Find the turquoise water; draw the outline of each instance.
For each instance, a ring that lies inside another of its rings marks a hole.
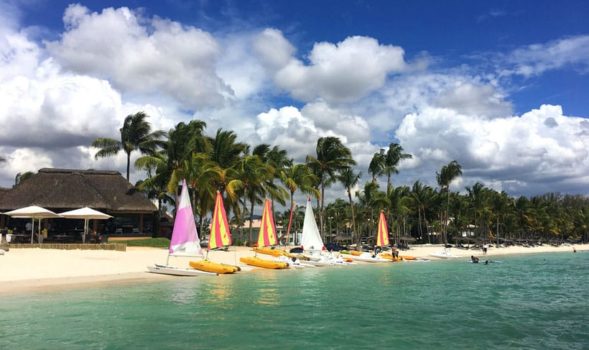
[[[563,254],[504,257],[501,262],[488,265],[454,261],[321,268],[291,271],[265,271],[232,276],[185,278],[146,284],[119,284],[112,287],[60,291],[12,296],[3,295],[0,301],[0,349],[327,349],[368,349],[383,348],[406,349],[589,349],[589,253]]]

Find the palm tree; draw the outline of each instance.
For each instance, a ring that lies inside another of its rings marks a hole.
[[[382,150],[379,152],[374,153],[374,154],[369,164],[368,171],[371,174],[372,178],[372,182],[376,182],[377,177],[382,175],[384,171],[385,162],[384,149],[380,149]]]
[[[361,173],[355,173],[352,168],[347,168],[340,172],[339,180],[346,189],[348,195],[349,203],[351,211],[352,235],[356,239],[356,232],[355,215],[354,204],[352,198],[352,193],[351,195],[352,188],[356,186],[361,176]]]
[[[319,192],[313,185],[317,180],[315,175],[311,171],[309,167],[305,164],[292,164],[282,169],[279,174],[281,181],[290,193],[290,217],[292,217],[295,208],[294,199],[294,194],[297,190],[297,189],[306,194],[312,194],[316,197],[319,197]],[[290,233],[290,225],[288,226],[286,239],[289,243]],[[291,221],[289,218],[289,224]]]
[[[151,132],[151,124],[145,119],[149,116],[143,112],[139,112],[132,115],[128,115],[124,121],[123,126],[120,130],[120,141],[108,138],[97,138],[92,144],[93,147],[99,148],[99,150],[95,155],[95,159],[115,155],[122,149],[127,155],[126,179],[129,181],[130,171],[130,157],[132,152],[136,150],[144,154],[155,154],[158,147],[163,145],[161,139],[166,134],[162,131],[157,131]]]
[[[449,199],[450,197],[449,186],[453,180],[462,175],[462,169],[460,164],[455,160],[441,168],[441,171],[436,173],[437,182],[441,189],[441,192],[446,192],[446,208],[445,215],[441,215],[442,223],[442,232],[445,245],[448,243],[447,231],[449,216]]]
[[[408,159],[412,158],[412,154],[403,153],[403,147],[395,143],[391,143],[384,157],[384,164],[383,171],[387,176],[387,190],[392,186],[391,179],[391,174],[398,174],[398,169],[397,167],[400,161],[404,159]]]
[[[318,139],[316,147],[316,157],[307,155],[307,163],[319,180],[319,185],[321,194],[320,205],[320,231],[323,236],[324,233],[324,199],[325,187],[334,182],[338,173],[356,163],[352,158],[351,151],[347,147],[343,145],[340,139],[336,137],[323,137]]]

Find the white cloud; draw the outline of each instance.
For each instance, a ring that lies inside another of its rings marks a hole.
[[[308,57],[309,65],[293,57],[294,48],[284,37],[280,31],[273,29],[267,29],[257,38],[255,47],[262,60],[274,74],[274,81],[276,85],[289,92],[293,97],[306,101],[311,101],[319,98],[331,102],[354,101],[383,86],[388,75],[395,72],[401,72],[407,69],[403,49],[396,46],[380,44],[376,39],[362,36],[352,36],[336,44],[325,42],[315,43]]]
[[[565,116],[560,106],[543,105],[538,109],[532,110],[520,116],[511,116],[502,118],[486,119],[458,113],[450,109],[434,108],[427,108],[419,112],[407,115],[398,129],[396,134],[404,148],[421,162],[436,169],[452,160],[456,160],[462,165],[466,176],[490,182],[499,181],[514,190],[523,190],[527,184],[538,189],[538,184],[549,185],[546,190],[555,191],[566,187],[566,183],[589,172],[589,142],[584,135],[589,131],[589,126],[584,118]]]
[[[589,35],[580,35],[572,37],[553,41],[547,43],[530,45],[516,50],[507,55],[506,59],[508,67],[501,72],[502,75],[518,74],[527,77],[540,75],[546,71],[562,68],[566,66],[572,66],[577,68],[586,73],[589,68]]]
[[[150,95],[167,94],[189,109],[204,106],[218,106],[233,95],[232,89],[217,76],[215,69],[220,50],[217,42],[212,35],[192,26],[184,26],[177,22],[158,18],[146,19],[126,7],[116,9],[108,8],[99,13],[92,13],[86,8],[79,4],[67,7],[64,16],[66,31],[62,35],[61,40],[47,43],[48,50],[63,67],[80,74],[88,74],[110,80],[116,88],[126,92]]]

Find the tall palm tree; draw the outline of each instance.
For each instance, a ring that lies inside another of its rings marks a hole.
[[[352,188],[356,186],[361,176],[361,173],[355,173],[351,167],[345,169],[341,172],[339,176],[339,180],[346,189],[348,195],[349,203],[351,211],[352,237],[356,238],[356,230],[355,215],[354,204],[352,198]]]
[[[144,154],[154,154],[159,146],[161,146],[163,143],[160,139],[165,136],[164,132],[159,130],[152,132],[150,123],[147,121],[148,115],[143,112],[138,112],[132,115],[128,115],[124,120],[123,127],[119,129],[120,133],[120,141],[109,138],[97,138],[92,144],[93,147],[99,148],[99,150],[95,155],[96,159],[115,155],[122,150],[127,154],[126,180],[129,181],[130,171],[130,161],[131,153],[136,150]]]
[[[441,216],[442,222],[442,232],[445,245],[448,243],[447,231],[449,216],[449,202],[450,196],[449,187],[452,181],[458,177],[462,175],[462,169],[460,164],[455,160],[442,167],[439,173],[436,173],[437,182],[441,189],[441,192],[446,194],[446,209],[445,213]]]
[[[391,174],[398,174],[398,165],[400,161],[404,159],[408,159],[412,158],[412,154],[403,153],[403,147],[395,143],[390,143],[389,147],[384,156],[384,164],[383,171],[387,176],[387,190],[392,186],[391,179]]]
[[[321,194],[320,205],[320,231],[323,236],[324,233],[324,199],[325,187],[334,182],[338,173],[347,168],[357,163],[352,159],[351,151],[344,145],[338,137],[323,137],[318,139],[316,147],[316,156],[307,155],[307,163],[319,180],[319,185]]]

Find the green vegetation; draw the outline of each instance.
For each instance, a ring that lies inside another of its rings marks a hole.
[[[117,240],[116,243],[123,243],[131,247],[155,247],[168,248],[170,244],[170,239],[162,237],[157,238],[152,238],[136,240]]]
[[[330,242],[335,234],[345,233],[352,240],[358,242],[375,235],[377,216],[382,209],[386,214],[393,239],[412,239],[427,243],[455,243],[467,239],[500,242],[506,240],[550,241],[579,240],[587,241],[589,237],[589,199],[583,196],[551,193],[530,198],[509,196],[506,192],[498,192],[477,182],[462,194],[450,191],[452,182],[462,175],[462,166],[454,160],[436,172],[437,188],[416,181],[410,186],[393,186],[392,176],[399,173],[399,164],[402,160],[412,158],[399,144],[393,143],[373,156],[367,170],[372,177],[366,184],[359,184],[360,174],[353,167],[356,163],[350,150],[336,137],[322,137],[317,140],[315,154],[307,156],[305,163],[297,163],[280,147],[264,144],[250,146],[240,141],[233,131],[218,129],[213,137],[205,135],[206,123],[198,120],[178,124],[166,133],[161,131],[152,132],[145,113],[139,112],[126,118],[121,130],[121,141],[103,138],[98,139],[92,144],[100,149],[96,157],[113,155],[122,149],[127,153],[128,161],[131,151],[138,150],[144,155],[135,162],[135,168],[146,171],[147,178],[137,183],[137,188],[158,201],[173,205],[180,180],[185,178],[189,188],[195,216],[199,222],[199,231],[205,233],[209,230],[204,220],[212,211],[216,193],[221,193],[232,224],[239,228],[233,232],[235,242],[252,241],[251,221],[248,231],[244,226],[255,206],[261,204],[265,196],[283,205],[290,199],[290,207],[285,213],[275,213],[277,224],[287,228],[291,210],[293,219],[292,231],[301,229],[305,208],[295,208],[293,196],[298,192],[314,196],[317,201],[320,230],[326,242]],[[337,182],[341,183],[346,190],[347,200],[337,199],[330,203],[325,203],[325,189]],[[141,241],[129,241],[128,245],[168,247],[169,240],[160,238]],[[386,178],[386,188],[381,190],[379,183],[381,176]]]

